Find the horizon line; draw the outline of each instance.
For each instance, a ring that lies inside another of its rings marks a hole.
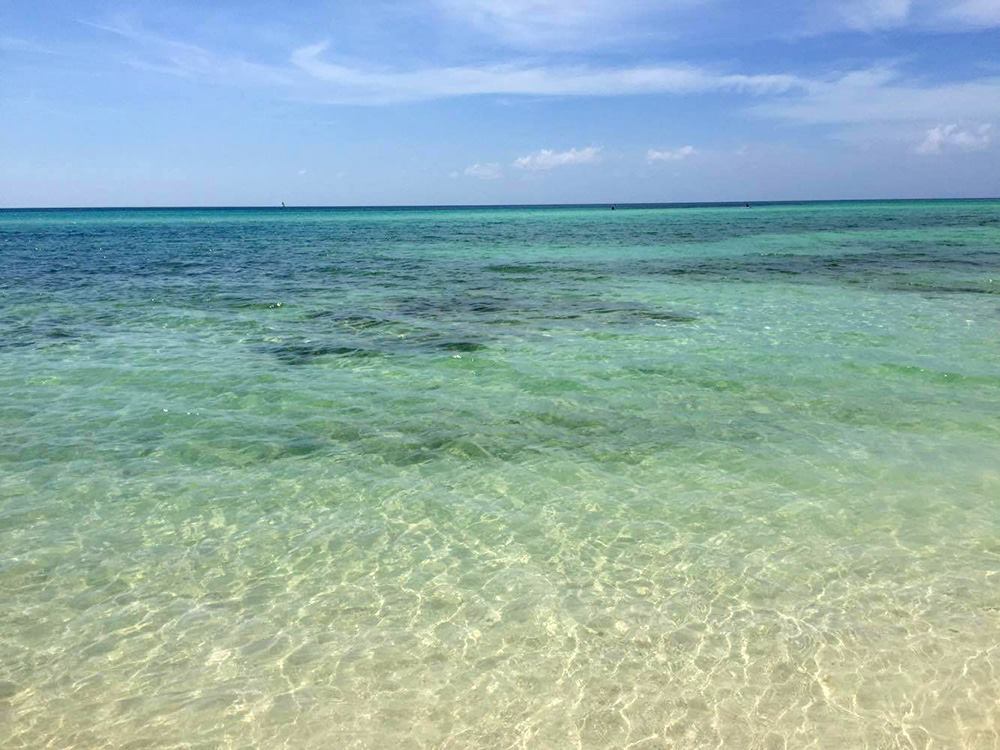
[[[1000,195],[994,196],[951,197],[865,198],[743,200],[643,202],[526,203],[442,204],[307,204],[285,205],[281,203],[232,205],[219,204],[203,205],[106,205],[84,206],[0,206],[1,211],[172,210],[324,210],[451,209],[549,208],[685,208],[704,207],[786,205],[828,203],[947,202],[978,201],[1000,201]]]

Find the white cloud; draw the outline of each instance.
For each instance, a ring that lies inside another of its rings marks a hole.
[[[594,163],[600,159],[601,147],[589,146],[581,149],[573,148],[566,151],[558,152],[547,149],[543,149],[519,158],[514,161],[514,166],[520,169],[532,171],[546,171],[562,166]]]
[[[295,82],[292,73],[284,67],[253,62],[238,56],[220,54],[191,43],[169,39],[123,21],[116,21],[108,24],[81,22],[85,25],[130,41],[140,48],[146,57],[129,61],[132,66],[140,69],[187,78],[205,80],[233,85],[272,86],[292,86]]]
[[[444,17],[474,32],[479,32],[512,46],[545,51],[594,49],[618,43],[633,44],[644,39],[671,39],[677,36],[698,35],[713,7],[722,5],[718,0],[428,0]],[[1000,25],[1000,0],[811,0],[807,3],[792,3],[767,26],[771,32],[813,35],[847,30],[868,33],[894,29],[908,29],[932,31],[963,31]],[[741,18],[757,12],[753,3],[731,4],[729,18],[743,29],[754,24],[741,23]]]
[[[495,180],[502,177],[502,169],[498,163],[487,163],[483,164],[477,163],[466,168],[463,173],[466,176],[484,180]]]
[[[923,141],[916,148],[916,152],[923,155],[933,155],[940,154],[946,151],[961,151],[965,152],[983,150],[990,146],[992,126],[988,124],[984,124],[972,129],[962,129],[956,124],[947,124],[934,127],[926,131]]]
[[[287,64],[265,64],[155,35],[139,27],[120,23],[96,27],[130,41],[143,57],[131,63],[144,69],[230,86],[271,88],[286,98],[334,104],[379,105],[481,95],[550,97],[565,96],[686,95],[704,93],[736,93],[764,100],[750,110],[762,116],[809,124],[852,124],[907,121],[926,127],[941,122],[942,115],[955,122],[1000,121],[1000,76],[929,85],[904,76],[894,64],[812,78],[786,73],[763,74],[720,71],[681,63],[620,67],[592,65],[547,64],[520,60],[505,63],[393,69],[362,63],[333,61],[326,43],[297,48]],[[973,8],[985,19],[998,0],[943,0],[946,9]],[[520,7],[529,0],[515,0]],[[928,0],[912,0],[916,6]]]
[[[686,145],[675,149],[657,150],[653,149],[647,150],[647,160],[651,163],[661,161],[681,161],[694,155],[698,152],[692,145]]]
[[[664,93],[689,93],[713,91],[729,91],[756,94],[786,91],[802,83],[791,75],[752,75],[716,73],[686,65],[619,68],[580,66],[548,66],[513,64],[429,68],[401,71],[375,70],[329,62],[321,58],[329,46],[324,43],[300,48],[291,55],[293,65],[314,79],[327,84],[327,95],[334,101],[358,103],[386,103],[424,100],[473,95],[604,96]]]
[[[144,70],[221,84],[277,88],[299,99],[336,104],[378,105],[480,95],[509,96],[609,96],[727,92],[755,95],[784,92],[804,86],[806,82],[794,75],[727,73],[685,64],[670,64],[621,67],[582,65],[548,65],[517,60],[494,64],[394,69],[361,63],[334,62],[328,58],[329,43],[310,44],[292,51],[288,65],[258,63],[235,55],[222,54],[191,43],[166,38],[124,22],[88,25],[132,42],[141,56],[130,60],[130,64]]]
[[[14,53],[43,54],[48,55],[57,54],[54,50],[26,39],[4,35],[0,35],[0,51]]]
[[[756,114],[807,124],[852,124],[902,122],[926,123],[939,122],[943,112],[956,121],[986,121],[1000,119],[1000,78],[986,78],[933,85],[922,85],[907,81],[894,66],[879,66],[847,73],[824,80],[816,80],[806,83],[799,94],[780,97],[751,108]]]
[[[950,32],[976,30],[1000,25],[1000,0],[821,0],[807,6],[805,21],[808,33],[814,34],[850,30],[870,33],[882,30],[901,29],[936,32]]]
[[[847,2],[840,2],[836,4],[837,12],[847,27],[867,31],[901,25],[908,20],[911,10],[912,4],[911,0],[854,0]]]
[[[958,20],[970,25],[987,27],[1000,25],[1000,0],[966,0],[962,2],[945,4],[944,15]]]
[[[654,12],[661,14],[665,11],[704,4],[709,0],[561,0],[431,0],[438,10],[459,23],[514,46],[571,49],[593,48],[624,40],[649,31],[640,21]]]

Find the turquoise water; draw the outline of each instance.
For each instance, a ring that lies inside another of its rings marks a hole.
[[[1000,735],[1000,202],[910,202],[603,209],[1,211],[0,244],[0,746],[15,748],[385,748],[997,748]]]

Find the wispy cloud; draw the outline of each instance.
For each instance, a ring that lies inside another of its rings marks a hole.
[[[497,0],[426,0],[439,14],[470,31],[479,33],[511,47],[544,51],[559,50],[583,51],[619,44],[635,44],[651,37],[671,39],[697,33],[711,16],[717,26],[732,22],[746,34],[752,34],[753,20],[747,17],[760,11],[759,4],[722,3],[718,0]],[[845,32],[875,33],[887,30],[914,29],[924,31],[961,31],[1000,26],[1000,0],[812,0],[807,3],[789,4],[774,16],[767,33],[814,35]],[[728,5],[728,12],[724,19],[711,11]]]
[[[995,26],[1000,26],[1000,2],[996,0],[965,0],[955,3],[945,3],[944,14],[970,25],[984,27]]]
[[[858,30],[867,31],[896,26],[905,23],[909,18],[912,5],[912,0],[848,0],[835,3],[835,8],[837,15],[846,26]]]
[[[683,63],[630,66],[566,65],[510,60],[488,64],[408,68],[390,67],[354,60],[336,60],[328,41],[294,48],[287,64],[264,64],[236,55],[217,52],[199,45],[163,36],[121,19],[106,23],[85,24],[130,43],[128,64],[141,69],[190,79],[239,86],[269,87],[282,90],[286,96],[334,104],[379,105],[481,95],[546,97],[651,95],[726,92],[755,96],[787,92],[804,87],[807,82],[791,74],[728,72]]]
[[[601,147],[589,146],[580,149],[574,148],[559,152],[548,149],[543,149],[522,157],[517,158],[514,162],[514,166],[519,169],[531,171],[547,171],[559,167],[572,165],[587,164],[596,162],[600,159]]]
[[[785,75],[716,73],[693,66],[651,66],[616,68],[585,66],[549,66],[512,63],[483,66],[457,66],[398,71],[375,69],[330,62],[322,58],[329,45],[322,43],[299,48],[292,55],[292,65],[317,80],[327,83],[330,98],[357,103],[385,103],[477,95],[584,96],[613,96],[662,93],[689,93],[713,91],[729,91],[756,94],[786,91],[802,84],[795,76]]]
[[[797,95],[777,98],[754,106],[751,110],[759,115],[808,124],[855,124],[889,122],[939,122],[943,111],[956,120],[988,121],[1000,118],[1000,78],[986,78],[942,84],[920,84],[906,79],[895,66],[887,65],[860,70],[808,82]]]
[[[476,163],[466,168],[463,172],[464,176],[485,180],[493,180],[500,179],[503,173],[501,166],[497,163]]]
[[[128,63],[134,67],[159,73],[232,85],[292,86],[296,83],[292,72],[285,67],[257,63],[236,55],[222,54],[194,44],[165,37],[122,20],[106,23],[80,22],[85,25],[135,44],[138,56],[129,57]]]
[[[437,10],[452,20],[509,45],[522,48],[565,49],[579,50],[604,46],[648,33],[650,25],[641,23],[653,13],[661,14],[706,4],[709,0],[589,0],[430,0]]]
[[[40,54],[49,55],[56,54],[55,50],[27,39],[5,35],[0,35],[0,51],[14,53]]]
[[[948,83],[927,84],[905,76],[899,66],[891,63],[824,76],[805,77],[788,71],[765,73],[720,70],[682,63],[626,66],[571,65],[519,60],[471,65],[390,68],[367,62],[336,59],[328,42],[294,48],[285,64],[267,64],[159,35],[134,24],[117,21],[91,25],[128,42],[129,63],[138,68],[222,85],[268,88],[283,98],[326,103],[371,106],[473,96],[592,97],[729,93],[759,100],[749,106],[756,115],[807,124],[853,124],[906,121],[927,127],[940,121],[943,113],[956,122],[983,122],[1000,120],[1000,78],[981,78]],[[960,10],[986,20],[1000,0],[967,0],[946,3],[948,12]],[[886,18],[902,14],[902,7],[890,4],[897,0],[859,0],[853,7],[858,14],[867,3],[870,17]],[[515,5],[523,10],[532,4],[527,0],[516,0]],[[912,0],[919,10],[925,0]]]
[[[946,124],[934,127],[926,131],[924,138],[920,144],[915,149],[918,154],[927,155],[934,155],[941,154],[947,151],[960,151],[964,152],[984,150],[990,146],[992,135],[992,126],[988,124],[982,124],[975,128],[963,129],[956,124]]]
[[[884,30],[910,28],[923,31],[959,31],[1000,26],[1000,1],[996,0],[823,0],[812,5],[807,20],[808,30],[814,33],[849,30],[871,33]]]
[[[657,162],[680,161],[688,158],[696,154],[697,150],[692,145],[686,145],[675,149],[669,149],[661,150],[651,149],[647,151],[647,160],[651,163]]]

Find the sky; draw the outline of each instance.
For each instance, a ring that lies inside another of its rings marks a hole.
[[[1000,0],[785,0],[300,0],[295,3],[254,0],[130,0],[0,0],[0,206],[399,205],[744,201],[819,199],[1000,196]]]

